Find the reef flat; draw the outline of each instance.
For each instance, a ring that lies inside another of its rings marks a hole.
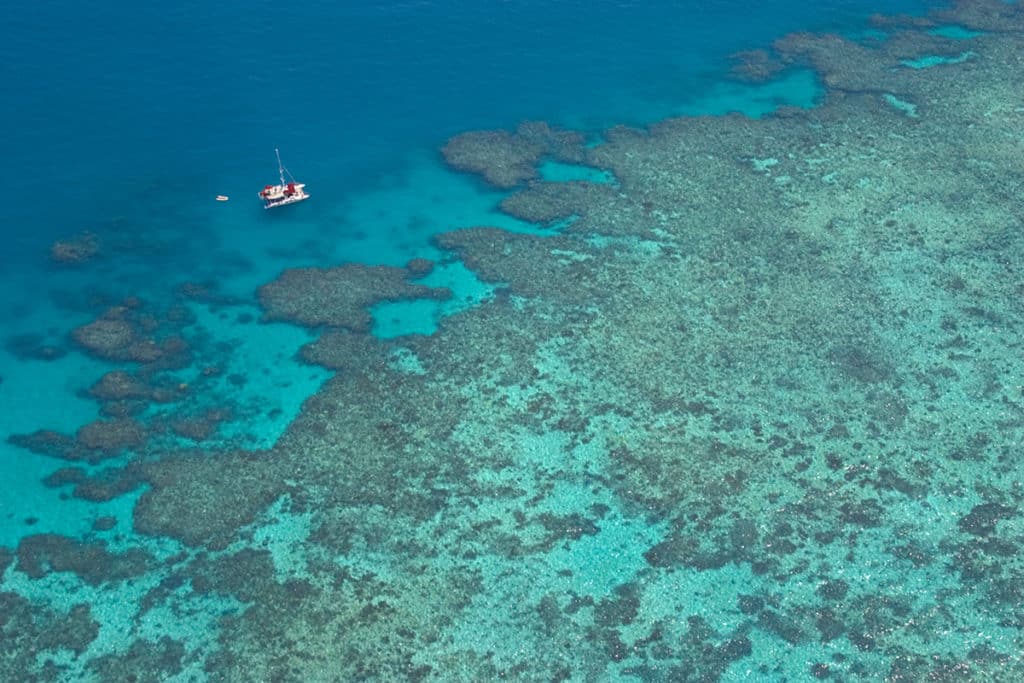
[[[670,119],[644,129],[611,128],[597,142],[535,122],[512,132],[470,132],[451,139],[442,152],[454,168],[509,191],[502,211],[547,228],[547,234],[518,234],[483,225],[437,235],[438,250],[497,287],[492,298],[444,319],[435,334],[374,338],[367,309],[382,299],[449,297],[450,291],[414,283],[432,264],[291,270],[260,290],[266,319],[289,321],[318,335],[300,351],[305,361],[334,371],[273,446],[261,449],[172,448],[165,433],[147,455],[106,471],[70,469],[62,476],[100,497],[135,493],[134,530],[163,544],[146,550],[37,534],[0,558],[0,568],[55,585],[70,574],[91,590],[136,591],[137,612],[123,616],[131,643],[83,665],[91,676],[225,680],[773,680],[1012,681],[1024,679],[1024,579],[1021,441],[1024,436],[1024,6],[976,0],[925,17],[876,19],[885,36],[862,41],[807,33],[782,37],[768,52],[739,55],[738,77],[759,80],[798,66],[815,70],[826,92],[815,109],[784,108],[759,120],[736,115]],[[5,593],[0,668],[60,677],[107,627],[89,606],[103,599],[80,591],[60,614],[30,610],[19,594]],[[195,387],[153,386],[144,372],[105,376],[92,393],[114,407],[90,432],[23,436],[32,450],[94,465],[150,438],[144,410],[115,410],[126,402],[172,400]],[[131,308],[119,308],[76,332],[79,343],[101,356],[174,368],[189,348]],[[610,182],[545,180],[538,167],[548,159],[604,170]],[[153,624],[199,613],[214,642],[173,640]],[[28,658],[27,641],[53,656]]]

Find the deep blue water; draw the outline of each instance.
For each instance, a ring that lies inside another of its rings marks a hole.
[[[4,230],[6,239],[35,249],[38,240],[119,213],[118,187],[126,182],[166,184],[179,202],[189,202],[232,180],[248,192],[273,171],[272,148],[279,145],[293,166],[318,182],[321,201],[337,199],[375,182],[381,174],[402,164],[411,149],[437,149],[450,134],[473,128],[509,127],[526,118],[597,128],[613,123],[642,123],[676,111],[681,103],[706,91],[721,74],[725,56],[736,50],[761,46],[792,30],[857,30],[870,12],[920,11],[930,4],[922,0],[798,2],[673,2],[658,0],[650,2],[405,2],[203,3],[105,3],[94,5],[63,1],[19,6],[6,12],[0,45],[6,105],[0,115],[5,130],[4,157],[9,177],[46,193],[47,200],[8,204]]]

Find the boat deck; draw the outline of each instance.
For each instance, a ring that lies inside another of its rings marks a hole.
[[[301,183],[291,183],[283,185],[268,186],[258,193],[259,197],[264,200],[266,208],[295,203],[309,198],[309,194],[304,191],[305,184]]]

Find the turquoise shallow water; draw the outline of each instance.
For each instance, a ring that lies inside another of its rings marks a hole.
[[[1,115],[15,135],[4,155],[26,185],[47,188],[47,202],[9,206],[4,223],[0,367],[1,463],[9,488],[0,500],[3,595],[38,607],[26,634],[86,603],[98,630],[79,647],[56,644],[31,672],[41,680],[118,679],[118,671],[165,670],[166,678],[209,681],[238,667],[226,653],[250,636],[241,624],[274,622],[266,605],[230,579],[240,565],[254,586],[293,606],[287,620],[306,615],[375,636],[376,621],[346,603],[327,616],[306,591],[325,582],[327,564],[367,612],[400,611],[395,622],[422,639],[398,678],[478,679],[482,672],[532,680],[537,671],[519,668],[532,650],[545,671],[584,681],[616,674],[645,680],[689,680],[683,662],[713,648],[722,661],[701,675],[726,680],[803,680],[815,661],[867,680],[924,665],[898,662],[867,645],[913,609],[936,619],[918,638],[951,657],[1020,639],[1012,622],[980,619],[985,637],[943,629],[941,614],[977,606],[958,592],[962,579],[918,559],[930,551],[908,543],[894,567],[892,534],[947,536],[1014,517],[983,486],[942,488],[904,500],[899,467],[881,497],[886,525],[868,504],[842,499],[842,520],[863,525],[846,555],[838,544],[783,553],[794,576],[815,565],[818,582],[786,586],[786,597],[756,588],[778,566],[745,553],[741,545],[775,536],[790,544],[814,532],[782,522],[731,518],[683,539],[686,513],[658,508],[671,494],[633,493],[638,482],[667,490],[699,472],[655,473],[628,460],[645,442],[634,420],[597,406],[585,430],[568,417],[551,430],[532,422],[558,392],[603,396],[553,345],[538,348],[539,382],[467,372],[461,398],[497,395],[494,418],[445,429],[428,421],[414,432],[451,440],[452,458],[467,469],[432,479],[417,459],[383,466],[394,499],[429,481],[432,515],[418,510],[399,525],[381,502],[364,502],[343,475],[366,464],[343,462],[309,481],[302,472],[274,472],[290,491],[257,509],[255,522],[230,539],[176,537],[138,528],[140,495],[190,479],[224,484],[185,509],[189,516],[211,514],[203,505],[246,508],[254,495],[229,457],[224,473],[208,474],[223,453],[268,459],[301,411],[319,415],[315,396],[334,396],[332,369],[305,361],[300,350],[324,331],[264,319],[256,291],[288,268],[357,264],[401,266],[418,257],[437,263],[417,284],[450,289],[449,298],[388,301],[370,305],[372,339],[397,341],[382,364],[411,383],[431,381],[444,353],[429,344],[472,349],[476,339],[444,321],[497,301],[508,311],[532,311],[528,296],[481,275],[433,238],[451,230],[486,225],[528,238],[566,230],[579,216],[550,225],[501,209],[509,193],[446,167],[437,151],[452,134],[537,119],[583,131],[590,149],[614,139],[615,124],[645,125],[672,116],[770,115],[781,106],[816,107],[826,92],[818,74],[802,65],[756,86],[726,79],[728,53],[762,47],[789,31],[838,31],[871,45],[870,12],[925,12],[929,4],[848,2],[819,4],[765,3],[739,10],[735,3],[508,4],[469,8],[444,3],[301,5],[269,22],[274,5],[84,8],[62,2],[13,15],[0,50],[19,106]],[[107,372],[141,365],[87,354],[70,333],[128,300],[126,317],[161,340],[180,334],[190,349],[185,361],[142,374],[168,398],[116,405],[97,399],[94,386]],[[824,421],[807,395],[861,400],[859,389],[819,383],[817,369],[795,368],[745,405],[742,395],[693,398],[685,429],[663,417],[687,444],[706,442],[710,459],[732,449],[758,458],[757,438],[730,442],[717,407],[736,402],[735,415],[773,414],[777,424]],[[991,426],[985,386],[935,399],[905,388],[897,397],[880,384],[865,398],[877,415],[827,417],[855,432],[850,439],[877,447],[875,430],[928,401],[959,417],[949,441],[980,450],[963,425]],[[61,459],[8,437],[45,430],[78,438],[105,410],[126,410],[156,435],[107,456]],[[273,178],[276,146],[314,198],[283,213],[263,212],[254,191]],[[379,407],[394,397],[352,381],[367,397],[346,392],[346,411],[320,427],[342,444],[362,437],[336,430],[355,414],[387,433],[400,420]],[[540,179],[635,193],[638,181],[609,169],[548,158],[539,168]],[[914,258],[875,254],[883,291],[924,311]],[[785,191],[794,161],[766,141],[743,161]],[[842,600],[812,609],[831,591],[871,598],[856,627],[825,637]],[[656,230],[635,242],[596,232],[586,244],[641,259],[664,253]],[[100,252],[85,264],[67,268],[48,258],[51,243],[94,234]],[[887,370],[858,349],[838,348],[830,363],[869,385]],[[756,291],[757,267],[734,263],[750,235],[739,234],[704,283],[739,275]],[[921,71],[972,62],[968,47],[952,54],[901,56],[902,65]],[[814,452],[802,469],[822,481],[834,472],[826,444],[786,444]],[[118,495],[78,496],[74,477],[128,482]],[[787,481],[772,500],[781,508],[826,492]],[[869,193],[872,180],[821,173],[824,185]],[[592,646],[621,668],[576,668]],[[565,639],[580,652],[560,663],[543,633]],[[931,33],[965,42],[985,33],[946,24]],[[910,119],[927,113],[896,94],[884,100]],[[638,319],[637,359],[659,350]],[[444,402],[461,400],[452,394],[405,416],[411,425]],[[643,221],[668,221],[660,199],[652,200]],[[963,311],[949,303],[933,307],[946,326]],[[520,510],[494,491],[517,491],[530,503]],[[594,258],[560,245],[560,264]],[[385,654],[363,677],[389,679]],[[892,350],[914,347],[910,333],[889,338]],[[128,565],[140,547],[152,558],[143,570]],[[513,431],[503,422],[510,407],[525,416]],[[46,550],[27,549],[25,539],[46,536]],[[783,312],[797,308],[782,296],[767,298]],[[56,536],[86,543],[64,552]],[[22,666],[18,645],[4,656]],[[709,286],[704,300],[729,297]],[[413,392],[395,379],[393,396]],[[340,636],[337,652],[358,650]],[[852,307],[872,300],[853,291]],[[965,266],[966,289],[979,286]],[[828,224],[842,234],[843,216]]]

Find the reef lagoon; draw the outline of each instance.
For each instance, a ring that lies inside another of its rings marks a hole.
[[[1008,2],[822,2],[490,3],[471,8],[434,2],[176,5],[29,5],[6,17],[0,49],[11,106],[0,117],[8,131],[0,342],[0,681],[1024,681],[1024,5]],[[312,195],[310,201],[264,212],[255,193],[277,177],[274,148]]]

